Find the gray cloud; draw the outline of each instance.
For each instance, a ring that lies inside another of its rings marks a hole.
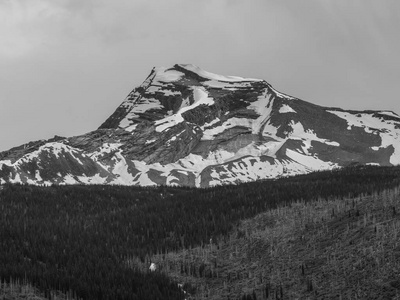
[[[288,0],[252,0],[248,1],[228,0],[172,0],[168,1],[156,0],[22,0],[0,1],[0,114],[0,135],[0,151],[30,140],[50,137],[55,134],[74,135],[95,129],[120,103],[129,91],[144,80],[153,66],[167,66],[177,63],[193,63],[207,70],[221,74],[263,78],[284,92],[321,105],[357,109],[391,109],[400,113],[397,97],[397,82],[400,77],[399,40],[396,32],[400,25],[400,2],[389,0],[376,1],[370,0],[310,0],[306,1]]]

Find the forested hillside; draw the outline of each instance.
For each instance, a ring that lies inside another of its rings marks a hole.
[[[307,202],[301,201],[260,214],[253,218],[242,221],[237,230],[217,242],[212,240],[207,245],[151,257],[161,271],[180,282],[185,282],[194,299],[364,299],[400,299],[400,245],[399,241],[400,229],[400,189],[396,188],[375,194],[342,199],[341,197]],[[131,265],[138,265],[137,260]]]
[[[332,201],[343,204],[345,208],[331,212],[336,217],[348,211],[349,197],[365,197],[400,185],[400,167],[355,167],[341,170],[317,173],[289,178],[205,189],[176,188],[168,187],[146,188],[119,186],[59,186],[45,187],[14,185],[4,185],[0,191],[0,275],[2,282],[19,279],[28,281],[42,291],[58,290],[74,297],[89,299],[184,299],[185,295],[177,283],[192,283],[184,287],[195,297],[206,294],[202,287],[208,286],[189,277],[217,277],[224,273],[219,268],[219,261],[215,262],[215,268],[209,269],[206,260],[201,273],[199,263],[193,260],[193,267],[180,257],[182,251],[190,249],[206,249],[210,247],[225,249],[233,235],[239,239],[246,239],[269,226],[267,222],[258,228],[255,224],[247,227],[241,221],[255,217],[261,213],[273,214],[274,209],[296,202],[328,204]],[[152,261],[176,255],[180,273],[189,275],[179,276],[165,269],[151,272],[147,269]],[[268,279],[271,291],[277,290],[277,286],[282,287],[284,295],[288,294],[284,275],[280,275],[279,279]],[[280,252],[276,246],[273,251],[260,254],[266,269],[270,259],[275,255],[278,262]],[[254,290],[257,298],[263,296],[258,285],[252,284],[244,289],[250,293]],[[358,218],[363,215],[361,205],[357,212],[354,207],[350,213]],[[242,297],[242,292],[234,289],[229,297]],[[238,243],[238,255],[245,255],[246,251]],[[247,270],[249,261],[244,260],[240,270]],[[237,278],[244,276],[241,271],[235,270]],[[305,263],[305,275],[310,269],[309,263]],[[310,284],[314,284],[313,278],[304,277]],[[296,214],[286,213],[290,218],[296,219]],[[299,234],[297,224],[292,234]],[[259,247],[254,243],[254,252]]]

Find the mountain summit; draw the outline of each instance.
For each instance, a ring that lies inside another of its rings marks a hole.
[[[68,138],[56,137],[50,140],[32,142],[0,153],[0,182],[40,184],[96,184],[157,185],[161,184],[206,187],[221,184],[234,183],[286,176],[342,167],[353,164],[400,165],[400,116],[390,111],[352,111],[335,108],[322,107],[279,92],[264,80],[218,75],[203,70],[195,66],[179,64],[169,68],[154,68],[144,82],[133,90],[116,110],[97,130],[78,136]]]

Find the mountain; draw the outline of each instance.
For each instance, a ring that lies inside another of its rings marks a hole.
[[[39,184],[91,184],[158,185],[162,184],[203,187],[287,176],[343,167],[354,164],[387,166],[400,164],[400,116],[390,111],[353,111],[319,106],[279,92],[264,80],[218,75],[203,70],[195,66],[179,64],[169,68],[154,68],[143,83],[132,91],[117,109],[97,130],[78,136],[67,138],[56,136],[52,139],[32,142],[0,153],[0,182]]]

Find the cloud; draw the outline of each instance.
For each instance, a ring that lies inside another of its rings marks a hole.
[[[37,133],[36,138],[47,128],[43,136],[50,134],[76,134],[94,129],[118,106],[129,90],[143,81],[153,66],[169,66],[176,63],[192,63],[212,72],[223,74],[265,79],[282,91],[318,104],[367,109],[382,107],[396,110],[394,100],[400,75],[400,41],[398,37],[400,0],[309,0],[305,1],[291,0],[167,0],[0,0],[0,81],[2,85],[0,92],[0,128],[7,127],[17,113],[21,118],[20,125],[15,127],[10,135],[26,136],[26,142],[34,129]],[[0,131],[0,140],[6,141],[5,131]],[[376,104],[376,98],[385,100]]]
[[[0,33],[2,40],[0,51],[0,57],[4,59],[19,58],[33,53],[56,49],[71,45],[95,48],[100,47],[113,47],[125,42],[130,43],[152,38],[154,42],[174,39],[178,41],[194,35],[204,36],[203,29],[211,33],[210,29],[215,23],[216,16],[213,12],[222,10],[216,9],[210,9],[205,5],[190,1],[129,1],[125,0],[111,1],[99,0],[95,1],[89,0],[15,0],[0,2]],[[199,16],[193,19],[193,13]],[[217,32],[219,26],[214,26]]]

